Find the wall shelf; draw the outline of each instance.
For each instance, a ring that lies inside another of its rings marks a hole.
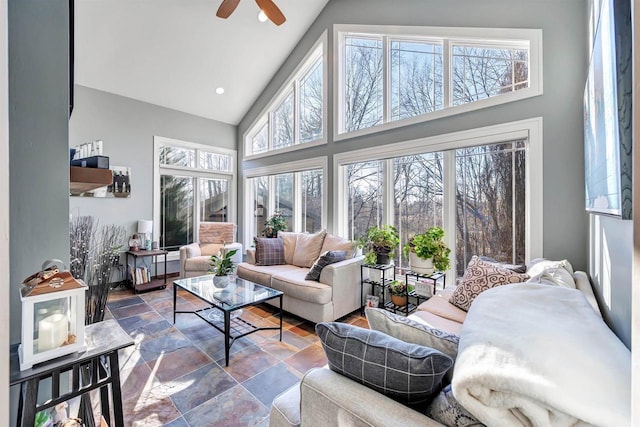
[[[104,169],[80,167],[70,166],[70,194],[80,194],[101,187],[110,185],[114,179],[110,169]]]

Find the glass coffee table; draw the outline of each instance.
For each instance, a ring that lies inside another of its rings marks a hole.
[[[280,341],[282,341],[282,310],[283,292],[239,278],[230,283],[226,288],[220,289],[213,286],[213,275],[206,275],[197,277],[175,280],[173,284],[173,320],[175,325],[176,313],[190,313],[195,314],[225,335],[225,356],[226,366],[229,366],[229,349],[235,340],[260,330],[280,330]],[[279,297],[280,315],[280,327],[258,327],[239,317],[244,307],[252,306]],[[212,306],[194,311],[176,311],[176,301],[178,288],[188,292]]]

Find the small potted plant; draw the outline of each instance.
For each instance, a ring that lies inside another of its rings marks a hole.
[[[410,267],[413,272],[421,274],[430,275],[436,270],[445,271],[449,268],[450,262],[449,258],[450,250],[446,245],[444,241],[444,231],[438,227],[431,227],[426,232],[415,235],[404,247],[404,252],[409,260]]]
[[[277,238],[278,231],[285,231],[289,228],[281,212],[276,210],[268,219],[265,223],[265,228],[262,232],[262,236],[270,238]]]
[[[237,253],[238,249],[234,249],[227,251],[223,243],[223,248],[219,251],[217,255],[212,255],[210,258],[210,266],[209,273],[214,274],[213,281],[214,287],[222,289],[229,285],[229,275],[232,274],[235,268],[235,263],[231,258]]]
[[[397,230],[393,225],[383,225],[381,227],[375,226],[368,229],[365,236],[361,236],[359,240],[359,246],[364,248],[365,258],[365,263],[372,264],[374,254],[376,259],[375,264],[389,264],[393,256],[393,250],[398,246],[400,241]]]
[[[394,280],[389,286],[389,291],[391,296],[391,300],[394,305],[398,307],[405,307],[408,303],[408,289],[406,284],[404,281],[400,281]]]

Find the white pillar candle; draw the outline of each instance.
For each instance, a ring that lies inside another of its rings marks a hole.
[[[42,352],[60,347],[68,338],[68,319],[66,315],[58,313],[49,316],[38,322],[38,352]]]

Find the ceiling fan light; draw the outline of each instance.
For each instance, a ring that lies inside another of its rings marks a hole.
[[[258,20],[261,22],[266,22],[268,19],[267,15],[261,10],[260,11],[258,15]]]

